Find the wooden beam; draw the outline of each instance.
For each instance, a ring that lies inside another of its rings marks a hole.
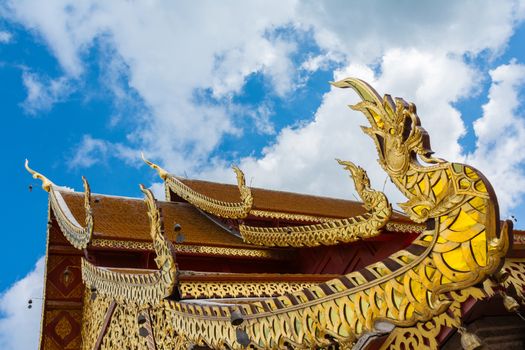
[[[116,302],[112,301],[106,313],[106,315],[100,331],[99,335],[95,344],[93,348],[93,350],[99,350],[101,345],[101,343],[106,332],[112,316],[116,306]]]
[[[146,323],[142,326],[145,327],[148,332],[146,339],[148,350],[157,350],[156,345],[155,338],[153,333],[153,329],[151,325],[151,319],[149,309],[145,309],[147,310],[143,310],[143,314],[146,318]]]

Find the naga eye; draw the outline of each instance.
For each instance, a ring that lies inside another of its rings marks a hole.
[[[390,134],[393,135],[395,134],[395,132],[394,128],[390,128],[389,131]]]

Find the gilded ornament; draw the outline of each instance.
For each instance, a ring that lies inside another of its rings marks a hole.
[[[85,285],[97,291],[97,293],[110,296],[121,302],[133,302],[139,304],[144,304],[149,303],[154,304],[167,297],[172,296],[177,293],[176,289],[178,269],[175,260],[175,251],[172,243],[165,238],[161,215],[155,199],[151,191],[145,188],[141,184],[141,189],[145,196],[145,201],[148,207],[148,215],[150,218],[150,232],[153,242],[153,246],[156,256],[155,260],[158,270],[154,272],[138,274],[123,273],[96,266],[82,258],[82,277]]]
[[[149,307],[156,344],[161,348],[187,347],[191,345],[238,349],[248,345],[258,349],[299,348],[324,348],[336,343],[347,349],[361,336],[375,331],[376,322],[387,323],[396,326],[387,340],[393,349],[406,349],[437,348],[436,338],[442,326],[461,327],[461,303],[470,298],[483,299],[495,291],[487,277],[499,270],[508,247],[508,235],[511,228],[506,222],[500,230],[496,199],[489,184],[481,174],[470,166],[449,162],[432,157],[427,134],[420,124],[415,106],[400,99],[393,100],[387,94],[383,99],[366,83],[357,79],[349,78],[333,84],[339,87],[355,89],[363,101],[352,107],[364,113],[371,125],[362,129],[375,141],[380,164],[408,200],[401,206],[415,222],[425,223],[426,227],[411,245],[381,261],[335,279],[276,297],[248,301],[215,299],[207,303],[163,299]],[[136,302],[120,303],[116,311],[117,322],[111,324],[107,339],[118,339],[120,348],[138,348],[136,340],[122,339],[124,332],[121,328],[129,317],[135,322],[137,315]],[[512,275],[505,281],[522,287],[523,282],[514,277],[523,273],[523,263],[519,263],[506,270]],[[238,310],[242,314],[243,324],[236,326],[231,323],[231,313]],[[239,326],[245,336],[239,341]],[[110,292],[104,298],[115,297]],[[474,287],[483,282],[483,288]]]
[[[74,217],[67,206],[59,190],[60,188],[44,176],[30,168],[26,158],[25,165],[25,169],[32,174],[34,178],[42,180],[42,188],[49,193],[49,202],[59,226],[66,239],[77,249],[85,249],[91,241],[93,232],[94,224],[91,206],[91,193],[89,185],[84,176],[82,178],[84,189],[85,228],[81,226]]]
[[[237,184],[239,189],[241,202],[227,202],[218,200],[204,195],[195,191],[181,181],[176,177],[170,174],[159,166],[149,161],[142,156],[143,160],[151,167],[157,171],[159,175],[165,182],[165,186],[182,198],[204,211],[220,217],[237,219],[246,217],[251,209],[253,204],[253,199],[250,188],[246,186],[244,174],[238,167],[233,166],[233,169],[236,174],[237,180]]]
[[[369,179],[365,170],[349,162],[338,160],[351,174],[356,190],[363,201],[367,214],[344,219],[334,219],[327,222],[311,225],[280,227],[257,227],[239,224],[239,232],[245,242],[263,246],[300,247],[310,247],[322,245],[333,245],[341,243],[347,243],[361,239],[373,237],[379,235],[382,229],[387,223],[391,217],[392,209],[384,193],[371,189]]]
[[[253,258],[283,260],[289,260],[293,255],[291,252],[265,249],[238,248],[198,245],[182,244],[178,244],[174,246],[176,253],[195,254],[201,254],[219,256],[246,257]],[[153,250],[153,244],[150,242],[121,240],[93,239],[91,246],[95,247],[116,249],[139,250]]]

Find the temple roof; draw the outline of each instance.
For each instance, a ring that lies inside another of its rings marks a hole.
[[[252,209],[263,210],[329,217],[340,218],[363,214],[365,211],[361,202],[287,192],[270,190],[258,188],[251,188],[254,201]],[[234,185],[198,180],[182,179],[178,179],[196,191],[205,195],[219,200],[231,202],[236,202],[240,199],[238,187]]]
[[[251,188],[252,195],[254,200],[252,210],[258,210],[298,214],[309,215],[317,217],[342,218],[346,218],[364,214],[366,212],[362,202],[335,198],[281,191],[258,188]],[[240,198],[238,186],[236,185],[213,182],[201,180],[177,178],[182,182],[194,190],[204,195],[221,201],[230,202],[238,202]],[[391,218],[402,221],[410,221],[406,216],[400,213],[394,212]]]
[[[95,219],[94,238],[123,239],[151,241],[148,215],[146,205],[143,200],[125,197],[107,196],[94,194],[93,213]],[[192,205],[187,203],[157,201],[162,211],[166,236],[171,240],[175,241],[175,233],[173,229],[176,222],[183,227],[183,233],[185,237],[184,243],[193,244],[200,244],[223,245],[243,247],[250,245],[243,243],[241,239],[229,233],[211,221]],[[67,192],[61,192],[66,203],[77,221],[83,222],[85,215],[83,193]]]
[[[347,161],[337,161],[350,173],[361,202],[249,188],[241,170],[234,166],[238,187],[202,181],[180,179],[145,159],[165,182],[168,202],[157,201],[150,190],[141,185],[144,201],[130,198],[93,195],[85,178],[83,195],[66,191],[26,165],[28,171],[43,182],[43,187],[49,194],[49,216],[42,344],[47,348],[64,348],[75,339],[80,339],[72,348],[104,349],[149,347],[154,348],[302,348],[378,348],[383,343],[394,348],[438,348],[457,327],[463,343],[478,344],[465,331],[465,324],[476,303],[488,305],[499,296],[504,314],[518,311],[520,305],[514,298],[525,299],[523,250],[512,249],[512,222],[507,220],[500,225],[495,194],[483,175],[469,166],[432,157],[428,135],[421,125],[415,106],[400,99],[382,98],[366,83],[354,78],[348,78],[333,85],[354,88],[363,101],[351,107],[364,113],[371,126],[362,129],[375,139],[381,166],[409,200],[400,206],[416,224],[394,212],[385,194],[372,188],[365,170]],[[525,241],[519,234],[513,241],[519,245]],[[66,326],[77,331],[64,332]]]

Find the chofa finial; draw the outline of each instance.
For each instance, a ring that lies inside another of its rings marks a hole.
[[[42,181],[42,187],[46,192],[50,192],[52,186],[54,185],[52,181],[51,181],[43,175],[30,168],[28,159],[26,159],[25,162],[25,167],[28,172],[32,174],[33,178],[38,179]]]
[[[157,171],[160,177],[164,180],[169,176],[169,173],[167,171],[156,164],[146,159],[143,152],[141,152],[141,157],[146,164]]]

